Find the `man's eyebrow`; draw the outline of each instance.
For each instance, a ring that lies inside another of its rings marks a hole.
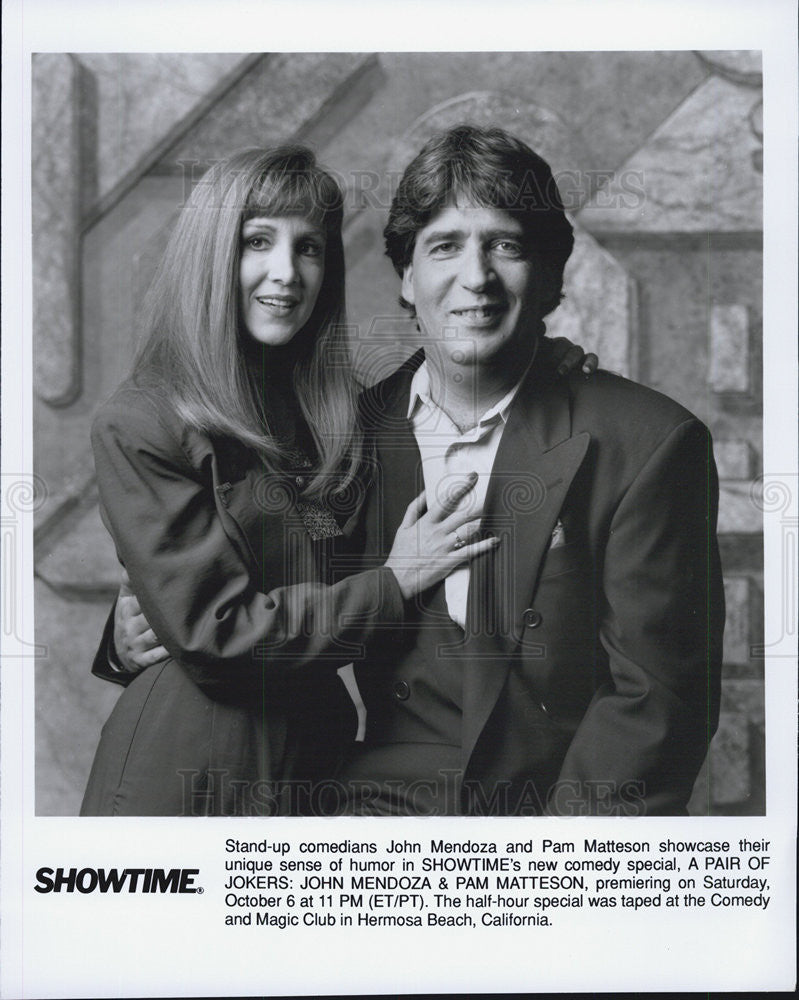
[[[519,227],[512,226],[509,228],[502,227],[487,231],[484,235],[487,239],[507,238],[519,241],[524,241],[524,231]]]
[[[480,238],[490,240],[501,238],[511,239],[521,242],[525,241],[525,235],[521,228],[510,224],[508,228],[500,227],[480,232]],[[464,231],[460,229],[450,229],[448,230],[435,230],[427,234],[421,241],[422,246],[428,246],[437,242],[446,242],[464,237]]]
[[[463,236],[463,231],[458,229],[450,229],[448,230],[435,230],[427,234],[422,240],[422,245],[426,246],[436,242],[446,242]]]

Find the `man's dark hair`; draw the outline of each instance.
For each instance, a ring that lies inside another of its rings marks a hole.
[[[440,211],[457,196],[462,196],[475,205],[501,209],[511,214],[521,223],[530,248],[541,256],[545,265],[552,268],[554,295],[542,305],[542,316],[554,310],[560,302],[564,267],[573,247],[573,230],[567,218],[550,166],[525,143],[501,129],[462,124],[433,136],[405,170],[392,203],[384,233],[386,252],[400,277],[411,262],[417,233]],[[403,307],[412,308],[401,297]]]

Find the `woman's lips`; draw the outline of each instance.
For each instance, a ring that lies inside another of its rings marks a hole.
[[[289,315],[298,304],[300,302],[297,298],[289,296],[256,296],[256,301],[268,311],[274,315],[281,316]]]

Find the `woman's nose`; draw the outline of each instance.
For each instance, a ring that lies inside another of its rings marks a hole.
[[[269,277],[273,280],[282,284],[291,284],[297,280],[298,272],[295,252],[292,245],[281,241],[274,246],[269,256]]]

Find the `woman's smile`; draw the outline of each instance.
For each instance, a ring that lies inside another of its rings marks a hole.
[[[274,316],[285,317],[289,316],[299,303],[299,299],[293,296],[270,295],[268,296],[256,296],[256,301]]]

